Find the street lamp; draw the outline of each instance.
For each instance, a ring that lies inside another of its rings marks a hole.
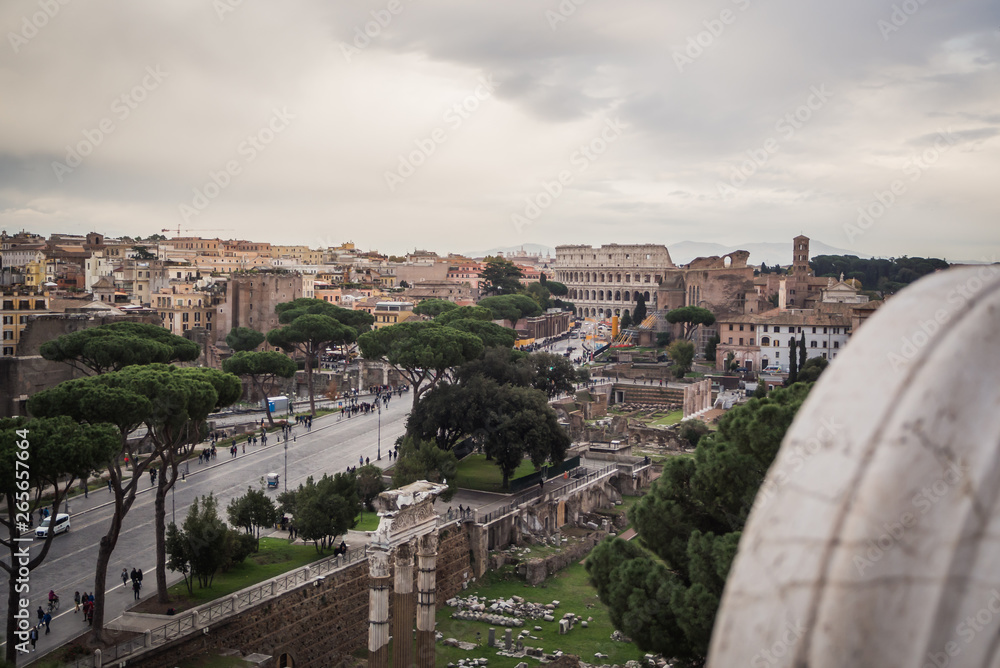
[[[381,460],[380,441],[380,429],[381,407],[381,402],[377,397],[376,399],[378,411],[378,445],[377,460],[379,461]]]
[[[287,491],[287,456],[288,448],[287,435],[284,442],[284,491]]]

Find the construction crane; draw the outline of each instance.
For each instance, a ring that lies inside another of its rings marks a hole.
[[[185,232],[195,232],[220,231],[231,231],[235,228],[213,228],[201,229],[183,228],[179,225],[176,229],[174,228],[169,228],[161,229],[161,232],[176,232],[176,236],[181,236],[181,230],[184,229]]]

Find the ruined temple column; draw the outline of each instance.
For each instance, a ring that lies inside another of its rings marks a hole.
[[[389,630],[388,626],[389,604],[389,591],[391,584],[388,561],[389,553],[385,550],[374,548],[369,555],[370,581],[369,621],[369,652],[368,667],[373,668],[389,668],[388,654]]]
[[[413,544],[408,542],[399,545],[395,551],[392,635],[393,639],[393,667],[408,668],[413,665],[413,631],[415,612],[415,600],[413,590]]]
[[[417,668],[435,668],[435,623],[436,601],[436,561],[438,542],[438,532],[435,528],[431,533],[420,536],[418,546],[418,576],[417,581],[418,589],[416,623],[417,629]]]

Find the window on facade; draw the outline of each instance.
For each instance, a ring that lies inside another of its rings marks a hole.
[[[828,329],[827,327],[823,327],[823,333],[826,334],[828,333]]]
[[[730,337],[728,339],[728,344],[732,344],[733,343],[733,339],[734,338]]]
[[[814,348],[818,347],[817,341],[814,341],[810,342],[810,347]]]
[[[8,356],[12,356],[14,353],[14,348],[5,346],[4,348],[3,346],[3,355]]]
[[[741,336],[739,339],[739,345],[744,345],[744,340]]]
[[[196,322],[200,322],[200,319],[201,313],[197,312],[194,315],[194,321]]]
[[[739,329],[739,331],[744,331],[744,325],[742,324],[740,324]]]
[[[728,330],[731,331],[733,331],[733,324],[729,324],[728,326]]]
[[[835,349],[839,349],[839,343],[838,341],[834,341],[833,344],[833,348]]]
[[[774,333],[780,333],[781,329],[780,326],[775,326],[774,329]]]
[[[755,339],[751,338],[749,340],[749,345],[752,346],[754,345],[754,340]]]

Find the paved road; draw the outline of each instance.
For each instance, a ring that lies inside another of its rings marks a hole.
[[[388,465],[387,451],[404,431],[406,415],[411,405],[412,395],[405,394],[394,398],[381,414],[381,438],[382,462],[377,462],[379,415],[375,413],[340,419],[335,415],[317,418],[311,431],[299,426],[294,429],[295,440],[288,442],[287,479],[284,475],[285,452],[282,444],[270,439],[268,447],[248,447],[246,453],[232,459],[225,448],[219,448],[218,458],[208,464],[191,463],[187,479],[178,481],[167,503],[167,522],[175,512],[178,522],[182,521],[192,500],[211,491],[218,498],[221,515],[231,499],[245,492],[248,485],[256,485],[265,474],[272,471],[282,474],[282,487],[294,488],[308,477],[337,472],[357,464],[359,456],[368,457],[376,464]],[[50,589],[55,589],[63,604],[51,624],[51,633],[40,637],[34,659],[78,635],[85,627],[81,613],[74,613],[72,601],[74,591],[92,591],[98,540],[106,531],[112,512],[109,492],[96,490],[86,499],[81,498],[70,501],[72,531],[54,538],[46,561],[31,574],[31,610],[44,602]],[[155,593],[155,553],[152,523],[154,496],[147,477],[125,521],[118,544],[109,564],[106,621],[112,620],[134,601],[131,589],[125,590],[118,576],[123,568],[142,568],[144,575],[143,598]],[[5,595],[0,602],[0,615],[7,616]],[[171,582],[181,579],[168,571],[168,578]]]

